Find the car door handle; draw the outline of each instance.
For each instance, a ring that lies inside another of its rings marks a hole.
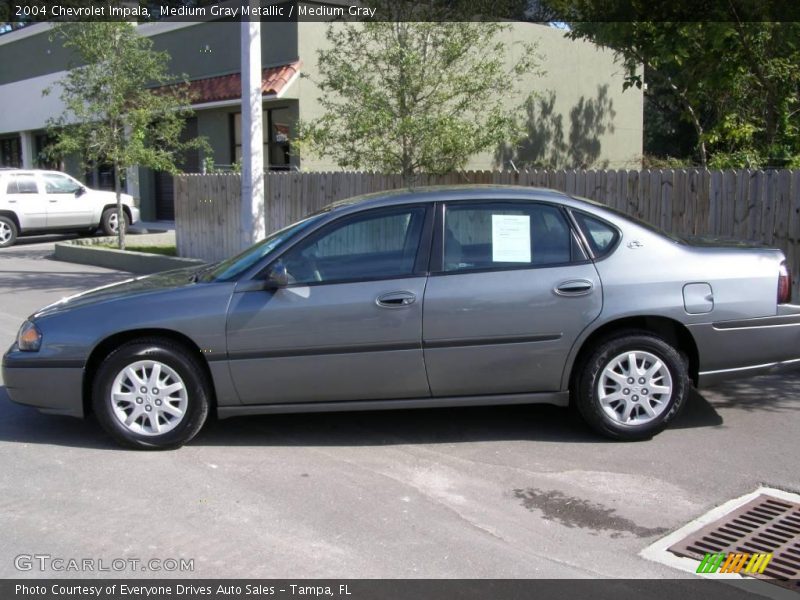
[[[584,279],[576,279],[574,280],[565,281],[557,285],[554,289],[556,294],[564,296],[579,296],[589,294],[594,287],[591,281]]]
[[[400,291],[396,292],[392,292],[381,295],[376,300],[376,305],[387,308],[398,308],[408,306],[414,303],[416,299],[416,295],[410,292],[404,291]]]

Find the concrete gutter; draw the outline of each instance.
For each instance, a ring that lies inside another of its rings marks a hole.
[[[142,274],[148,274],[186,267],[199,266],[206,264],[204,260],[168,256],[144,252],[128,251],[102,247],[98,244],[112,243],[116,242],[116,237],[100,237],[102,238],[81,239],[55,243],[55,249],[54,258],[58,260],[119,270]],[[174,244],[174,232],[167,233],[138,235],[128,238],[129,242],[138,246],[147,245],[157,246]]]

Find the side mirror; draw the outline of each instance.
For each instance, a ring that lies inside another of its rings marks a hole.
[[[266,289],[276,289],[286,287],[289,283],[289,276],[285,265],[282,261],[278,261],[270,268],[266,282]]]
[[[75,191],[75,197],[79,197],[85,194],[87,190],[84,186],[79,186]]]

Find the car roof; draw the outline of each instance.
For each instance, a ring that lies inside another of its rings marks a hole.
[[[459,200],[482,200],[486,201],[521,200],[553,202],[576,208],[591,209],[603,209],[603,205],[588,200],[576,198],[562,192],[546,188],[496,184],[474,184],[470,185],[457,185],[427,186],[410,189],[387,190],[352,197],[332,203],[323,208],[319,213],[331,212],[340,215],[347,212],[359,212],[366,209],[411,204],[454,201]]]

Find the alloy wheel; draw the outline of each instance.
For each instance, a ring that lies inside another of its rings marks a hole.
[[[151,360],[133,362],[121,370],[114,380],[111,389],[110,401],[113,413],[122,425],[132,432],[144,435],[160,435],[171,431],[180,424],[186,413],[188,405],[188,396],[186,384],[174,369],[162,362]]]
[[[651,422],[662,414],[668,405],[673,391],[672,375],[664,362],[652,353],[638,350],[623,352],[610,360],[601,373],[598,383],[598,396],[602,411],[616,422],[627,425],[640,425]]]

